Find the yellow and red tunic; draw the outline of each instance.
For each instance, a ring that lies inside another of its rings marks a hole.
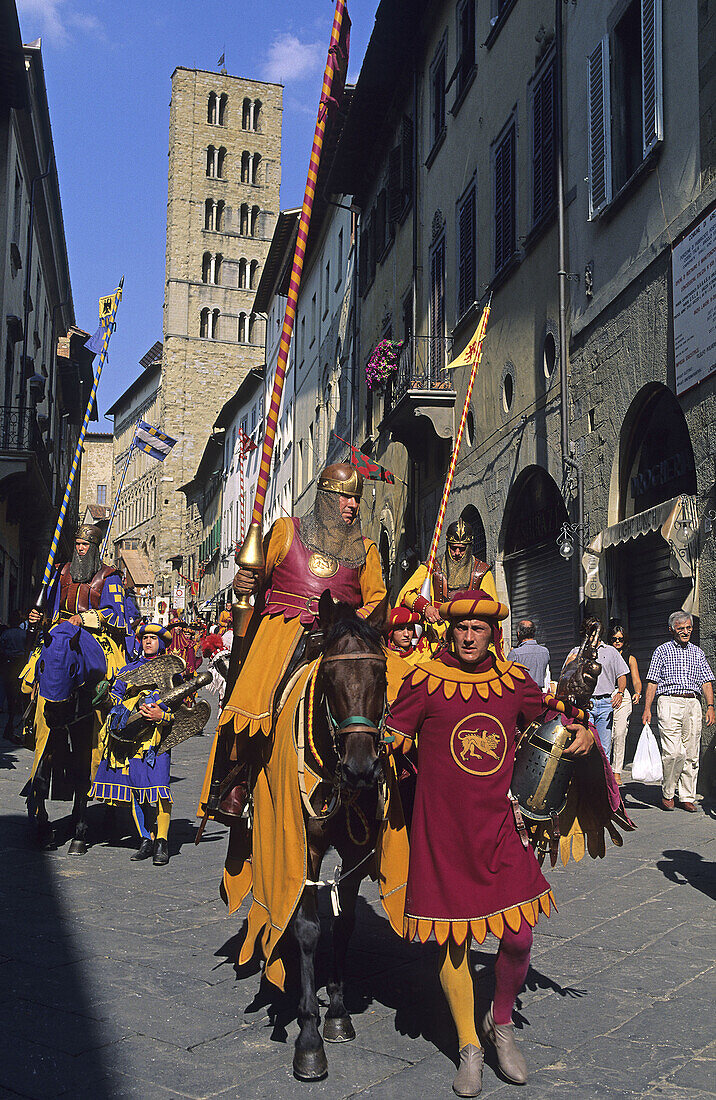
[[[230,698],[221,715],[220,726],[233,722],[237,734],[248,727],[251,735],[262,732],[266,735],[270,732],[274,693],[291,659],[304,628],[310,628],[317,620],[318,598],[323,590],[328,589],[333,597],[353,605],[358,615],[365,618],[387,599],[378,550],[370,539],[364,538],[366,560],[359,570],[340,565],[332,575],[300,541],[297,520],[280,518],[276,521],[264,541],[265,569],[263,590],[260,598],[261,618],[242,669]]]
[[[524,846],[518,833],[509,796],[518,732],[547,709],[540,690],[521,666],[495,658],[491,653],[473,672],[466,672],[448,652],[416,667],[404,682],[385,722],[390,731],[407,740],[418,739],[418,776],[410,839],[410,858],[403,935],[425,941],[433,934],[441,944],[450,936],[461,944],[469,934],[482,943],[488,931],[501,938],[505,924],[517,932],[523,919],[534,926],[540,910],[548,916],[554,900],[531,847]]]

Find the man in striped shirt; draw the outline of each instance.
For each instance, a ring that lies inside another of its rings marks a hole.
[[[690,641],[693,625],[692,615],[679,610],[670,615],[668,624],[673,639],[654,650],[646,680],[645,704],[642,719],[643,724],[651,724],[653,701],[657,698],[657,713],[663,765],[662,808],[668,811],[673,810],[676,796],[684,810],[694,813],[699,763],[699,753],[702,723],[701,692],[707,703],[706,722],[710,727],[715,721],[713,686],[714,675],[702,650]]]

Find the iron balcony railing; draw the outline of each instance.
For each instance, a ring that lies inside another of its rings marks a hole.
[[[429,391],[450,390],[454,389],[452,378],[446,366],[452,357],[452,337],[420,337],[414,336],[407,339],[400,350],[397,370],[385,385],[385,411],[386,415],[394,409],[409,391],[418,390]]]
[[[46,448],[39,429],[34,409],[5,406],[0,406],[0,453],[34,453],[42,476],[50,493],[52,489],[52,475]]]

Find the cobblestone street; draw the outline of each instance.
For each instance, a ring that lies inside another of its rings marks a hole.
[[[246,909],[229,919],[217,891],[226,844],[224,829],[212,824],[196,848],[194,810],[209,743],[207,736],[181,744],[172,763],[174,808],[168,867],[129,862],[135,841],[127,829],[108,844],[102,836],[103,811],[91,810],[92,845],[87,856],[68,858],[66,841],[55,853],[41,854],[30,846],[20,790],[30,770],[30,754],[3,741],[0,748],[2,921],[0,1007],[4,1052],[0,1067],[0,1096],[151,1100],[172,1097],[272,1098],[353,1097],[384,1099],[450,1097],[456,1043],[435,975],[434,949],[404,944],[389,930],[372,884],[363,884],[351,956],[348,1001],[358,1037],[354,1043],[328,1046],[329,1078],[315,1085],[298,1084],[290,1072],[296,1026],[293,1002],[261,986],[257,968],[237,976],[234,965]],[[627,785],[628,809],[639,829],[597,864],[589,859],[549,873],[560,911],[539,924],[526,988],[515,1017],[532,1076],[521,1096],[563,1098],[659,1097],[683,1100],[716,1096],[714,886],[714,813],[664,813],[657,809],[658,788]],[[473,952],[481,1011],[490,1003],[494,939]],[[519,1091],[499,1078],[489,1054],[482,1095],[509,1098]],[[60,825],[68,807],[54,804],[50,814]]]

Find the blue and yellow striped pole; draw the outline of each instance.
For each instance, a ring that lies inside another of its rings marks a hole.
[[[77,445],[51,545],[42,583],[41,598],[43,597],[51,578],[64,522],[74,483],[80,462],[84,443],[104,363],[106,359],[109,341],[113,330],[117,308],[122,296],[123,276],[118,287],[112,296],[112,305],[108,316],[101,319],[104,327],[102,349],[96,369],[92,388]]]

